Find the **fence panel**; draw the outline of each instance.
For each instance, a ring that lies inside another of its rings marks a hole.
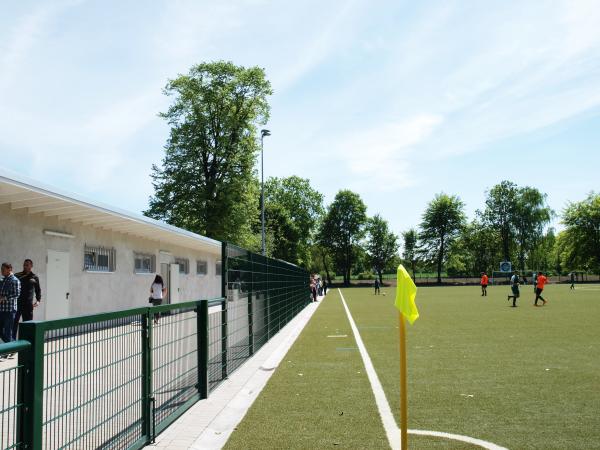
[[[88,323],[79,323],[77,319],[67,319],[62,327],[54,322],[46,322],[44,333],[44,356],[42,448],[50,449],[112,448],[125,449],[144,439],[142,424],[143,377],[142,367],[143,337],[142,322],[147,319],[143,313],[112,317]]]
[[[0,448],[5,449],[14,449],[23,448],[23,442],[21,441],[20,422],[24,405],[21,390],[24,367],[15,357],[15,353],[23,352],[29,350],[31,346],[28,342],[22,341],[16,341],[16,342],[0,344],[0,358],[2,358],[0,369]]]

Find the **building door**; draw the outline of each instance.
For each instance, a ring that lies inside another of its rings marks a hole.
[[[47,289],[45,310],[45,316],[46,320],[69,317],[70,308],[69,304],[70,300],[70,276],[69,253],[52,250],[48,250],[47,255],[47,281],[46,279]]]
[[[179,264],[170,264],[170,278],[169,282],[170,288],[170,295],[169,299],[170,299],[169,303],[179,303],[179,277],[180,271]]]
[[[169,264],[167,263],[161,263],[160,266],[160,270],[161,276],[163,280],[164,286],[167,289],[166,294],[163,298],[163,304],[167,304],[171,303],[170,300],[170,287],[169,280],[170,276],[169,271]]]

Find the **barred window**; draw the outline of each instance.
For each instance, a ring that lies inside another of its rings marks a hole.
[[[116,269],[116,250],[113,248],[95,247],[84,245],[84,270],[94,272],[114,272]]]
[[[138,274],[142,274],[153,273],[155,272],[155,255],[146,254],[134,252],[134,272]]]
[[[215,265],[215,275],[217,276],[221,276],[222,274],[222,263],[221,261],[217,261]]]
[[[189,272],[189,260],[185,258],[175,258],[175,263],[179,265],[179,273],[182,274],[188,274]]]
[[[196,273],[199,275],[206,275],[207,273],[207,261],[197,260],[196,263],[197,263],[196,268]]]

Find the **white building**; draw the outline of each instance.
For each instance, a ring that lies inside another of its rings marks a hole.
[[[216,241],[149,218],[90,201],[40,184],[0,169],[0,262],[11,262],[15,272],[22,270],[23,259],[30,258],[34,264],[33,271],[39,276],[42,289],[42,303],[34,312],[34,320],[44,320],[110,311],[148,305],[149,289],[156,273],[162,274],[168,289],[166,304],[221,296],[221,243]]]

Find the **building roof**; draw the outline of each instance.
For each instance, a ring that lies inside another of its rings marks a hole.
[[[28,214],[41,214],[47,217],[55,217],[60,221],[67,221],[108,231],[116,232],[168,244],[176,245],[192,249],[216,253],[220,252],[221,242],[188,231],[144,216],[140,214],[133,213],[86,199],[80,196],[62,191],[0,168],[0,205],[7,204],[14,210],[26,210]]]

